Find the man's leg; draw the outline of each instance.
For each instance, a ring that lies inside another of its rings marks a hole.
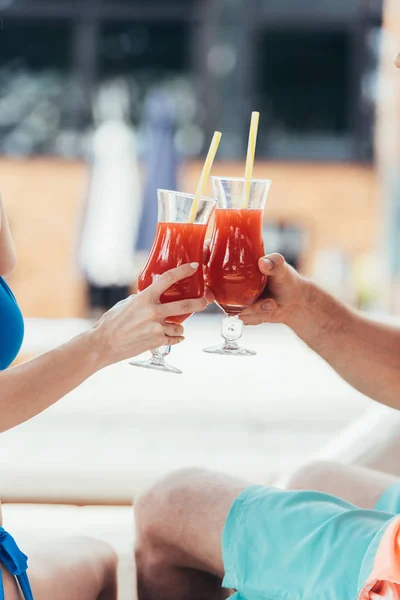
[[[224,526],[230,508],[237,496],[251,484],[225,475],[210,473],[199,470],[187,470],[169,476],[154,487],[135,504],[136,531],[137,535],[136,554],[136,562],[139,600],[222,600],[230,595],[228,591],[221,588],[224,571],[221,544],[221,539]]]
[[[224,566],[222,558],[221,536],[229,510],[237,496],[251,484],[222,475],[193,470],[185,471],[169,476],[141,498],[135,506],[137,530],[137,542],[136,553],[139,600],[220,600],[230,595],[220,588],[224,575]],[[316,463],[302,469],[288,481],[288,490],[315,490],[335,495],[362,508],[372,508],[383,493],[397,481],[395,477],[356,467],[343,466],[335,463]]]
[[[286,482],[285,489],[292,490],[311,490],[330,494],[352,503],[360,508],[369,509],[373,508],[386,490],[398,482],[398,478],[387,474],[356,466],[332,462],[314,462],[300,469]]]
[[[32,551],[25,547],[21,549],[29,556],[29,566],[28,573],[35,600],[117,600],[117,559],[112,549],[105,543],[88,538],[70,538],[57,541],[47,545],[42,548],[38,545],[32,545]],[[3,578],[5,593],[5,600],[21,600],[17,585],[12,577],[3,571]]]

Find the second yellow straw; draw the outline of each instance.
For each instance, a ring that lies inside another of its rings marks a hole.
[[[243,208],[247,208],[249,203],[251,188],[251,184],[252,180],[256,145],[258,129],[259,119],[259,112],[253,112],[251,116],[251,120],[249,137],[247,154],[245,172],[245,188],[243,202]]]

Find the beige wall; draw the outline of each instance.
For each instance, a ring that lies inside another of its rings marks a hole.
[[[20,303],[25,316],[48,317],[64,317],[78,316],[82,313],[84,305],[84,290],[78,274],[74,255],[78,228],[80,207],[85,188],[86,179],[84,166],[74,162],[65,162],[49,159],[42,160],[16,161],[1,159],[0,164],[0,189],[6,204],[18,252],[19,264],[10,281]]]
[[[75,251],[79,228],[80,213],[86,185],[86,169],[81,163],[61,161],[55,159],[15,160],[1,159],[0,164],[0,188],[7,206],[19,254],[19,266],[12,278],[11,283],[26,316],[45,317],[68,317],[81,316],[84,311],[84,286],[77,269]],[[376,182],[374,171],[367,167],[348,165],[260,163],[255,167],[255,177],[273,179],[266,212],[266,219],[291,219],[304,225],[311,233],[311,245],[305,259],[305,266],[309,266],[315,251],[324,247],[337,247],[355,256],[374,247],[376,241],[378,221]],[[202,164],[197,162],[187,164],[182,173],[182,191],[194,190]],[[242,164],[220,163],[214,166],[214,174],[241,175]]]
[[[310,246],[305,257],[305,268],[309,268],[316,250],[328,247],[335,247],[354,256],[369,250],[376,243],[378,214],[376,180],[374,170],[370,167],[336,164],[278,163],[259,163],[255,166],[254,177],[272,179],[272,185],[265,211],[265,220],[289,219],[301,224],[310,232]],[[193,189],[201,165],[192,164],[188,166],[184,178],[184,189]],[[220,163],[214,167],[214,174],[225,174],[229,176],[241,175],[241,166],[229,163],[224,164]]]

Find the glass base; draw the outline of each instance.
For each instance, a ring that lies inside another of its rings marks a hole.
[[[182,371],[168,364],[162,360],[157,360],[153,358],[142,361],[130,361],[129,364],[133,366],[156,370],[166,372],[178,374],[182,374]]]
[[[250,350],[240,347],[236,342],[232,342],[228,343],[227,342],[222,345],[204,349],[202,350],[207,353],[214,354],[232,356],[253,356],[257,354],[255,351]]]

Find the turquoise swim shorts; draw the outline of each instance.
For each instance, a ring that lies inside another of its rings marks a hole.
[[[225,569],[224,588],[236,590],[235,600],[357,600],[385,598],[400,599],[400,516],[400,483],[386,491],[374,510],[363,510],[338,498],[323,493],[308,491],[286,491],[258,486],[248,488],[240,494],[232,505],[225,524],[222,541],[222,547]]]

